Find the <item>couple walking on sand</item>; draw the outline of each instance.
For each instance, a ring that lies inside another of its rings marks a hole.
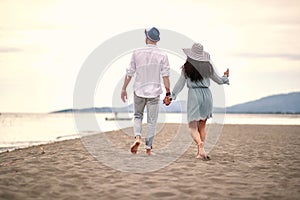
[[[209,88],[211,79],[219,84],[229,84],[229,71],[224,72],[224,76],[220,77],[216,73],[209,54],[203,50],[203,46],[198,43],[193,44],[192,48],[187,48],[183,50],[187,57],[185,64],[183,65],[181,74],[171,94],[169,77],[170,73],[170,68],[167,54],[157,47],[157,43],[160,39],[160,33],[158,29],[154,27],[145,31],[146,43],[146,47],[135,50],[132,55],[130,65],[126,70],[126,74],[121,94],[121,98],[124,102],[128,99],[126,89],[135,73],[134,92],[134,134],[135,140],[131,148],[131,153],[136,154],[139,146],[141,142],[143,113],[146,106],[147,111],[147,133],[145,138],[146,150],[146,155],[151,155],[152,146],[155,133],[158,115],[160,95],[163,91],[161,87],[161,76],[167,93],[163,101],[167,106],[174,100],[186,84],[188,88],[187,111],[188,124],[191,135],[197,146],[197,153],[196,158],[206,160],[210,159],[204,149],[204,144],[206,136],[206,123],[207,119],[212,117],[212,112],[213,104],[211,92]]]

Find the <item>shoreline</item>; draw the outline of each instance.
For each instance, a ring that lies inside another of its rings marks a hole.
[[[71,135],[67,135],[58,137],[56,140],[46,141],[22,141],[12,142],[12,144],[15,143],[23,143],[28,144],[30,145],[15,146],[17,147],[12,146],[6,147],[0,147],[0,154],[14,151],[21,150],[33,147],[47,145],[52,144],[57,142],[61,142],[71,140],[81,139],[80,135],[78,134],[73,134]],[[224,127],[223,128],[227,126],[298,126],[300,132],[300,125],[296,124],[219,124]],[[104,133],[108,133],[116,131],[119,131],[117,130],[112,130],[103,132]],[[165,123],[168,124],[180,124],[178,123]],[[129,129],[132,127],[128,127],[126,128],[122,128],[125,129]],[[99,134],[95,131],[94,133],[97,134]],[[210,123],[213,124],[217,124],[215,123]],[[67,139],[62,139],[62,138],[66,138]],[[145,126],[145,124],[142,125]],[[207,124],[208,126],[210,125],[208,124]],[[188,124],[183,124],[186,125]]]
[[[191,143],[189,147],[180,157],[169,164],[152,172],[138,173],[123,172],[108,166],[92,155],[87,150],[80,139],[71,139],[22,149],[0,154],[0,198],[7,199],[129,199],[258,199],[297,199],[300,195],[300,126],[280,125],[225,125],[221,134],[215,146],[209,153],[213,160],[207,162],[195,159],[196,149],[195,145]],[[133,141],[132,135],[122,134],[130,132],[133,128],[129,128],[116,131],[112,131],[105,133],[115,147],[127,153],[124,158],[131,160],[139,158],[141,168],[145,167],[150,159],[157,160],[163,152],[151,157],[144,156],[143,146],[140,147],[140,153],[135,156],[130,154],[129,148]],[[160,133],[156,136],[153,151],[158,153],[178,129],[179,124],[166,124],[162,128]],[[110,160],[118,162],[117,155],[111,154]],[[101,155],[106,152],[99,151]]]

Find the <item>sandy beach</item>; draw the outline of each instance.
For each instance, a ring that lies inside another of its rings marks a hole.
[[[150,157],[144,155],[144,149],[142,144],[138,155],[130,155],[129,148],[134,138],[128,134],[133,130],[131,128],[109,132],[103,134],[118,151],[109,149],[99,152],[96,144],[94,149],[100,157],[109,153],[109,159],[118,163],[126,162],[130,166],[136,167],[138,173],[120,171],[102,162],[92,153],[86,149],[87,141],[76,139],[64,141],[17,150],[0,154],[0,199],[71,199],[204,199],[300,199],[300,126],[266,125],[225,125],[221,134],[215,146],[209,153],[213,160],[207,161],[195,160],[196,148],[192,142],[185,152],[169,164],[155,171],[142,173],[143,166],[151,166],[151,160],[167,157],[172,151],[165,152],[161,151],[172,139],[179,126],[178,124],[165,124],[155,139],[153,151],[157,154]],[[96,141],[99,136],[92,136],[92,141]],[[190,136],[186,129],[186,137],[190,139]],[[181,142],[176,140],[179,146]],[[123,156],[121,162],[119,156]]]

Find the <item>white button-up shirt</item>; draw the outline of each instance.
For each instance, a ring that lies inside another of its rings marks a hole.
[[[147,46],[143,48],[138,49],[133,52],[130,64],[126,71],[127,76],[133,77],[136,72],[135,82],[133,87],[136,95],[140,97],[149,98],[154,98],[158,96],[162,93],[161,82],[161,77],[169,76],[170,67],[167,54],[161,50],[155,45],[147,44]]]

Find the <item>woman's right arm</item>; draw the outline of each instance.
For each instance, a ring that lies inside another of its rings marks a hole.
[[[176,83],[171,95],[172,100],[175,100],[177,96],[182,90],[186,82],[186,80],[183,70],[182,70],[181,74],[177,82],[178,83]]]

